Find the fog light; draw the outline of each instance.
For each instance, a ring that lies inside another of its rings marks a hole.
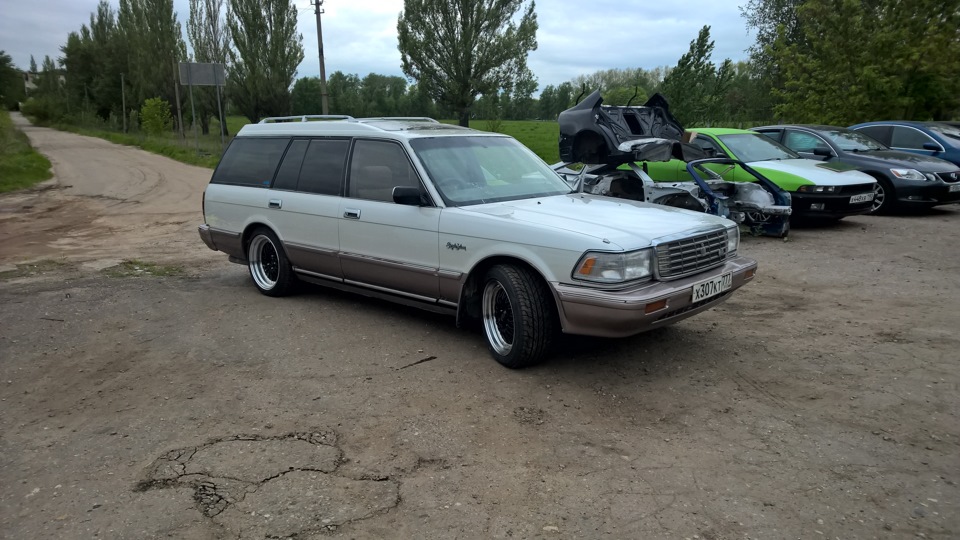
[[[814,203],[810,205],[810,209],[813,210],[824,210],[825,208],[825,203]]]
[[[645,307],[645,314],[650,314],[660,310],[666,308],[667,304],[667,300],[663,299],[652,303],[647,304]]]

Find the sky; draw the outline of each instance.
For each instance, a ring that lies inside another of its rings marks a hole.
[[[538,80],[540,89],[602,70],[618,68],[651,68],[675,65],[703,25],[711,25],[711,36],[715,43],[713,61],[718,63],[727,57],[735,61],[746,59],[746,50],[755,39],[747,29],[738,7],[747,0],[675,0],[671,2],[652,2],[645,0],[536,0],[538,49],[529,54],[528,65]],[[403,0],[323,0],[322,26],[327,77],[335,71],[364,76],[370,73],[403,76],[397,44],[396,24],[398,15],[403,9]],[[68,34],[89,23],[90,14],[96,9],[98,0],[66,0],[56,3],[56,7],[20,0],[0,0],[0,49],[10,55],[17,66],[26,69],[32,54],[40,66],[45,55],[57,58]],[[293,0],[298,9],[298,27],[303,38],[304,60],[298,68],[298,77],[319,75],[316,19],[309,0]],[[179,22],[185,27],[189,12],[189,0],[174,0]],[[110,0],[116,9],[119,1]],[[33,10],[27,6],[42,6]]]

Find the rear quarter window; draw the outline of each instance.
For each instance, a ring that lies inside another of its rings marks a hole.
[[[234,139],[225,153],[213,176],[211,182],[217,184],[225,184],[269,188],[272,181],[274,174],[286,148],[290,140],[286,138],[256,138],[244,137]]]

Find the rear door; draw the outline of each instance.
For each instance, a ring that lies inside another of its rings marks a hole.
[[[423,187],[404,147],[395,141],[367,139],[359,139],[354,142],[350,160],[346,196],[340,201],[339,216],[340,260],[346,282],[424,300],[435,301],[439,296],[439,220],[441,209],[434,206],[413,206],[395,204],[392,199],[393,188],[399,186]]]
[[[278,231],[289,259],[298,270],[317,277],[338,280],[343,279],[338,256],[339,246],[338,225],[339,208],[347,156],[350,141],[343,138],[317,138],[313,139],[295,139],[291,144],[278,170],[271,195],[270,205],[277,210]]]

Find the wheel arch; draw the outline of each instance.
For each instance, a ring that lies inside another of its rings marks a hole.
[[[275,235],[279,239],[281,244],[280,248],[283,249],[283,240],[274,228],[265,222],[259,221],[253,221],[246,225],[241,235],[241,246],[245,258],[249,255],[247,254],[249,243],[254,231],[261,228],[267,229]]]
[[[511,265],[526,269],[550,291],[550,297],[553,304],[554,316],[559,316],[559,304],[554,290],[542,273],[531,263],[519,257],[512,255],[493,255],[478,261],[470,270],[462,285],[458,305],[456,320],[456,326],[461,327],[468,326],[480,320],[480,312],[483,281],[484,277],[491,268],[499,264]]]

